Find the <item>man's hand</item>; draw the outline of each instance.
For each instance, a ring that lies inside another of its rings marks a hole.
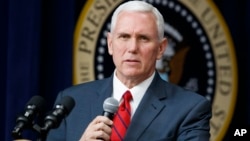
[[[82,136],[80,140],[81,141],[109,141],[110,139],[110,135],[112,130],[111,128],[113,124],[113,121],[108,118],[104,116],[97,116],[88,126]]]

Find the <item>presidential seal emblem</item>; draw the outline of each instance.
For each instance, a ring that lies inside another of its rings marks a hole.
[[[169,82],[174,83],[184,88],[197,92],[207,98],[212,104],[212,118],[210,122],[211,141],[218,141],[222,140],[228,128],[232,118],[236,101],[237,85],[237,69],[236,60],[233,43],[229,31],[223,18],[213,2],[208,0],[144,0],[158,8],[164,17],[165,21],[164,33],[168,39],[169,43],[162,59],[158,61],[156,67],[162,78]],[[74,35],[73,83],[77,84],[98,79],[102,79],[109,76],[113,73],[114,67],[111,56],[108,55],[106,36],[109,31],[112,13],[117,6],[125,1],[122,0],[97,0],[93,1],[87,1],[80,14],[76,27]]]

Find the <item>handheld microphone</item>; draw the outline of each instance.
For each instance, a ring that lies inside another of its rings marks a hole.
[[[13,138],[21,138],[21,131],[25,128],[31,128],[33,123],[33,121],[35,117],[37,114],[42,112],[45,111],[45,101],[43,97],[39,96],[33,96],[26,105],[26,108],[24,113],[23,114],[23,115],[18,116],[16,120],[16,125],[13,130],[12,133]]]
[[[45,121],[44,125],[45,126],[40,129],[45,133],[47,133],[50,129],[55,128],[57,128],[60,124],[63,118],[65,118],[71,111],[75,105],[75,102],[73,98],[69,96],[64,96],[61,101],[57,104],[55,106],[53,110],[50,114],[45,117],[44,121]]]
[[[104,111],[103,112],[103,116],[105,116],[112,120],[115,112],[116,112],[119,106],[119,102],[115,99],[111,97],[108,98],[104,101],[103,106]]]

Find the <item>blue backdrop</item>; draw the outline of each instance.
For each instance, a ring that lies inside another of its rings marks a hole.
[[[1,0],[0,3],[0,91],[1,97],[0,101],[2,114],[0,120],[1,124],[0,133],[0,139],[8,141],[12,140],[11,133],[15,124],[15,120],[18,114],[22,113],[27,102],[33,95],[41,95],[46,99],[48,111],[52,108],[55,98],[59,91],[72,85],[72,42],[75,25],[79,13],[84,4],[84,0],[53,0],[49,1],[37,0]],[[250,90],[246,88],[250,83],[250,76],[246,73],[250,71],[250,58],[248,54],[250,54],[250,2],[245,0],[236,1],[234,0],[214,0],[228,24],[230,30],[234,41],[237,59],[239,75],[239,89],[236,110],[230,127],[228,131],[228,135],[232,133],[237,127],[245,125],[250,125],[250,104],[246,102],[250,100]],[[230,140],[229,137],[225,137],[225,140]]]

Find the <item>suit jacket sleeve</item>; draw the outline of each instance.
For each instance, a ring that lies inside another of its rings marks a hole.
[[[186,141],[190,140],[195,141],[208,141],[210,136],[209,132],[206,132],[210,130],[209,125],[209,121],[211,117],[211,108],[210,103],[206,100],[201,100],[195,105],[194,105],[193,109],[191,109],[184,120],[180,126],[179,134],[177,138],[178,141]]]

